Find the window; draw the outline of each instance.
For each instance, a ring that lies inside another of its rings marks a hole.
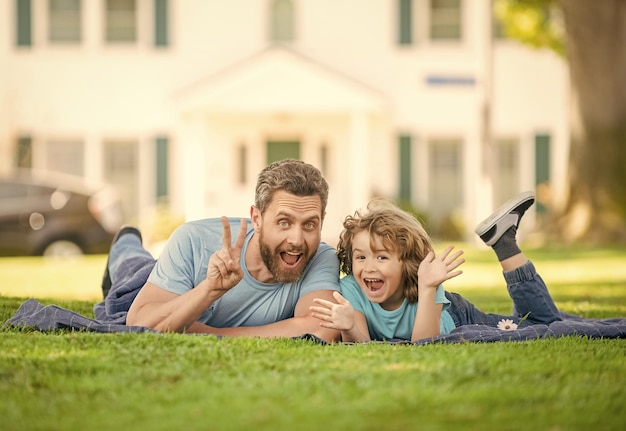
[[[105,23],[105,40],[112,43],[125,42],[135,42],[137,39],[137,7],[136,0],[106,0]]]
[[[20,136],[17,141],[16,156],[16,166],[20,168],[32,168],[32,138],[29,136]]]
[[[430,36],[431,40],[460,40],[462,35],[462,28],[461,21],[462,16],[461,9],[461,0],[430,0]]]
[[[238,148],[238,184],[245,185],[247,181],[247,164],[248,156],[247,147],[242,143]]]
[[[411,45],[413,42],[413,0],[397,0],[398,18],[398,45]]]
[[[432,228],[435,234],[451,239],[460,233],[453,230],[456,213],[463,206],[463,178],[462,143],[461,139],[434,139],[429,141],[428,149],[429,153],[429,195],[428,206],[430,218],[433,224]]]
[[[81,38],[81,4],[80,0],[49,0],[48,23],[48,37],[50,42],[57,43],[69,43],[80,42]]]
[[[20,47],[27,47],[32,45],[32,7],[31,0],[16,0],[15,6],[16,14],[16,45]]]
[[[155,139],[156,167],[156,196],[157,200],[165,200],[168,196],[168,164],[169,142],[168,138],[164,136],[160,136]]]
[[[271,32],[271,40],[274,42],[293,42],[295,37],[294,34],[294,8],[292,0],[272,0],[270,14],[271,20],[270,24]]]
[[[53,171],[80,176],[84,176],[84,146],[81,140],[55,140],[48,141],[45,150],[45,164],[44,168]]]
[[[168,0],[154,0],[154,45],[157,47],[166,47],[169,43],[169,27],[168,14]]]
[[[399,179],[400,183],[399,194],[399,198],[401,201],[410,202],[412,197],[411,186],[412,180],[411,176],[412,144],[412,137],[408,135],[401,135],[398,137],[399,153]]]
[[[503,40],[508,38],[505,30],[505,26],[503,21],[494,13],[492,15],[492,38],[498,40]]]
[[[495,198],[496,202],[506,202],[510,197],[519,193],[520,188],[519,183],[520,171],[519,140],[511,137],[510,139],[497,139],[495,142],[497,158],[497,175],[494,186],[495,192]]]
[[[549,190],[551,175],[550,169],[551,159],[551,136],[548,134],[537,134],[535,137],[535,183],[537,188],[538,194],[536,209],[538,214],[547,212],[546,203],[544,196]]]
[[[104,177],[107,182],[115,186],[121,198],[122,203],[125,215],[133,217],[138,215],[139,202],[138,184],[138,142],[134,140],[110,140],[104,142]]]
[[[323,176],[327,178],[328,174],[329,164],[329,150],[330,152],[328,145],[324,144],[322,144],[320,148],[320,171],[322,172]]]

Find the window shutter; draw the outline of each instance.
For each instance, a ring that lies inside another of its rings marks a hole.
[[[22,47],[32,46],[32,9],[31,0],[16,0],[16,45]]]

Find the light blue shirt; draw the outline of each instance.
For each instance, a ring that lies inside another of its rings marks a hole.
[[[300,279],[291,283],[261,283],[252,277],[245,266],[245,259],[240,259],[244,275],[238,284],[210,306],[197,321],[216,327],[260,326],[293,317],[296,304],[303,295],[318,290],[339,290],[339,262],[334,248],[322,242],[316,253],[308,265]],[[168,241],[149,277],[148,281],[172,293],[183,294],[191,290],[206,278],[209,259],[212,254],[222,248],[222,224],[220,219],[206,219],[185,223],[174,232]],[[230,218],[232,242],[236,240],[239,230],[240,218]],[[242,252],[243,257],[254,232],[251,223],[248,219],[248,229]]]
[[[394,339],[411,340],[417,309],[417,303],[410,303],[405,299],[400,307],[391,311],[386,310],[379,304],[370,301],[362,290],[353,276],[344,276],[340,281],[341,295],[348,300],[356,311],[363,313],[366,319],[371,340],[389,340]],[[442,284],[437,288],[435,302],[443,305],[440,322],[440,335],[449,334],[456,327],[447,309],[450,303],[446,296]]]

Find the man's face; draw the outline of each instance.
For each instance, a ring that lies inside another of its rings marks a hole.
[[[312,196],[302,197],[293,195],[284,191],[276,191],[273,196],[272,200],[266,211],[262,216],[258,210],[254,209],[253,222],[259,235],[260,251],[264,263],[277,281],[285,283],[295,281],[299,279],[310,261],[315,254],[320,244],[323,218],[320,196]]]

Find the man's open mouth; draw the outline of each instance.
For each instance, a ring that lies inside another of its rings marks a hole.
[[[299,252],[298,253],[292,252],[281,252],[280,255],[282,260],[286,265],[291,266],[296,266],[300,260],[303,254]]]

